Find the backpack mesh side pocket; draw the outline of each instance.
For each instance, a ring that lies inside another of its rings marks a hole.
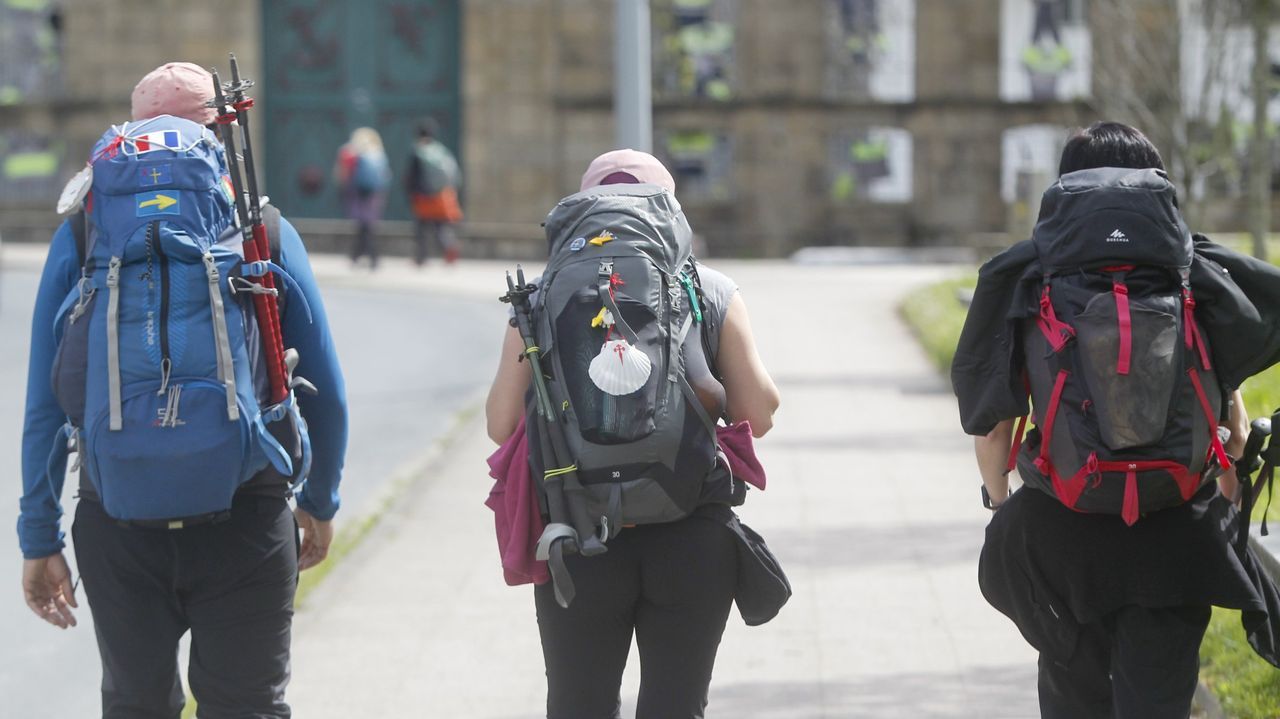
[[[1128,308],[1131,338],[1130,368],[1126,375],[1117,371],[1121,349],[1121,327],[1115,299],[1111,293],[1101,293],[1094,296],[1074,321],[1078,348],[1077,359],[1088,387],[1103,443],[1113,451],[1157,443],[1165,433],[1171,400],[1178,383],[1179,355],[1177,351],[1178,323],[1174,299],[1166,297],[1131,299]]]

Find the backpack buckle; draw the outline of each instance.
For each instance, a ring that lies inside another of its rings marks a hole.
[[[610,260],[605,261],[601,261],[599,265],[598,274],[603,277],[608,277],[613,275],[614,271],[614,263]]]

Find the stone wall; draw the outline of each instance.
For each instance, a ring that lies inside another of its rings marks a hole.
[[[724,102],[670,98],[655,88],[655,146],[666,131],[711,130],[727,135],[731,146],[730,195],[724,198],[681,198],[693,226],[716,254],[777,256],[809,244],[897,245],[959,242],[1005,229],[1008,215],[1000,194],[1001,135],[1006,127],[1037,122],[1078,123],[1088,120],[1086,108],[1072,104],[1007,104],[998,99],[999,0],[917,0],[915,100],[904,104],[835,99],[825,89],[827,3],[818,1],[738,0],[733,98]],[[471,0],[466,4],[465,103],[469,219],[491,232],[530,232],[558,197],[576,190],[579,175],[593,156],[613,147],[612,98],[612,3],[599,0]],[[836,202],[830,196],[828,170],[829,137],[847,127],[903,128],[912,136],[912,200],[906,203]]]
[[[903,245],[963,243],[1007,230],[1011,213],[1001,195],[1002,135],[1007,128],[1041,124],[1068,126],[1090,123],[1097,115],[1086,102],[1004,102],[1000,96],[1000,0],[914,0],[914,92],[901,101],[879,102],[834,93],[830,90],[832,9],[826,0],[736,0],[732,98],[722,101],[679,98],[655,89],[655,152],[661,156],[671,134],[708,131],[727,138],[726,181],[718,193],[678,192],[694,226],[713,254],[778,257],[808,244]],[[612,148],[613,0],[457,0],[462,3],[462,111],[467,235],[505,241],[527,239],[531,255],[541,251],[539,222],[559,198],[576,190],[581,172],[596,154]],[[105,126],[127,118],[129,92],[139,77],[165,60],[184,59],[225,69],[227,50],[236,51],[248,76],[260,77],[262,40],[260,3],[181,3],[174,0],[82,0],[63,4],[64,91],[59,97],[0,107],[0,132],[16,128],[53,137],[64,147],[57,186],[74,171]],[[834,196],[831,165],[843,132],[886,127],[910,139],[910,200],[883,202]],[[0,231],[11,240],[30,227],[47,234],[54,196],[29,199],[0,198]],[[1095,26],[1095,66],[1121,37]],[[1150,23],[1163,22],[1162,0],[1134,0],[1151,9]],[[1116,92],[1105,73],[1095,72],[1094,93]],[[257,88],[262,105],[271,103],[270,87]],[[651,0],[656,13],[664,0]]]
[[[227,52],[236,52],[244,76],[259,77],[261,64],[260,16],[256,6],[246,3],[191,3],[172,0],[81,0],[63,4],[62,58],[64,83],[62,95],[14,105],[0,105],[0,130],[20,130],[53,138],[62,150],[56,185],[47,197],[24,198],[23,203],[7,203],[0,197],[0,231],[6,240],[44,238],[57,220],[52,211],[62,183],[81,167],[91,147],[108,126],[129,120],[130,94],[138,79],[165,61],[185,60],[227,71]]]

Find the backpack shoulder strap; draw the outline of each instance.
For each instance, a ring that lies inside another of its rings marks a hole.
[[[88,231],[87,227],[88,221],[87,213],[82,209],[71,216],[68,221],[73,235],[78,263],[82,268],[86,261],[88,253]]]
[[[713,377],[723,384],[723,378],[718,367],[718,346],[713,346],[710,335],[710,322],[707,310],[708,304],[698,271],[698,263],[696,259],[691,257],[687,264],[690,277],[692,281],[703,318],[699,325],[704,354]]]
[[[69,218],[70,228],[72,232],[74,240],[78,264],[83,266],[86,258],[87,249],[86,245],[87,241],[85,226],[85,213],[81,210]]]
[[[92,274],[95,269],[92,256],[96,235],[92,230],[88,213],[82,209],[69,217],[68,220],[73,237],[78,265],[81,269],[83,274]]]

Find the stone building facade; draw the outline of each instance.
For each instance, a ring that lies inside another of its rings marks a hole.
[[[1052,176],[1066,129],[1098,119],[1097,93],[1115,91],[1096,69],[1097,51],[1133,29],[1098,26],[1086,0],[651,0],[654,32],[654,150],[675,170],[682,204],[713,255],[779,256],[808,245],[958,245],[1025,228],[1039,191]],[[579,175],[594,154],[612,148],[612,0],[274,0],[270,3],[179,3],[172,0],[79,0],[60,3],[56,50],[60,59],[49,92],[8,100],[0,73],[0,137],[42,138],[59,159],[50,186],[60,185],[107,123],[125,117],[129,92],[137,77],[164,60],[181,58],[207,65],[225,64],[226,50],[236,50],[250,75],[263,78],[258,93],[266,120],[290,91],[272,68],[286,62],[331,63],[332,100],[291,95],[288,102],[315,109],[332,126],[321,139],[305,122],[262,138],[269,190],[289,216],[339,217],[342,209],[329,195],[297,196],[293,174],[329,168],[333,143],[357,121],[395,125],[383,138],[398,157],[408,146],[413,117],[426,112],[442,120],[464,166],[467,234],[478,239],[538,240],[540,221],[558,198],[576,189]],[[432,101],[410,105],[400,79],[422,72],[396,24],[448,20],[453,50],[432,60],[456,75],[454,91],[436,88]],[[49,189],[28,177],[0,196],[0,232],[48,221]],[[340,27],[356,6],[374,18],[360,31]],[[283,167],[281,143],[311,136],[312,143],[286,147],[289,163],[304,155],[306,168]],[[1167,22],[1174,16],[1157,12],[1145,22]],[[389,208],[392,219],[405,217],[402,203]],[[372,103],[362,116],[349,109]]]

